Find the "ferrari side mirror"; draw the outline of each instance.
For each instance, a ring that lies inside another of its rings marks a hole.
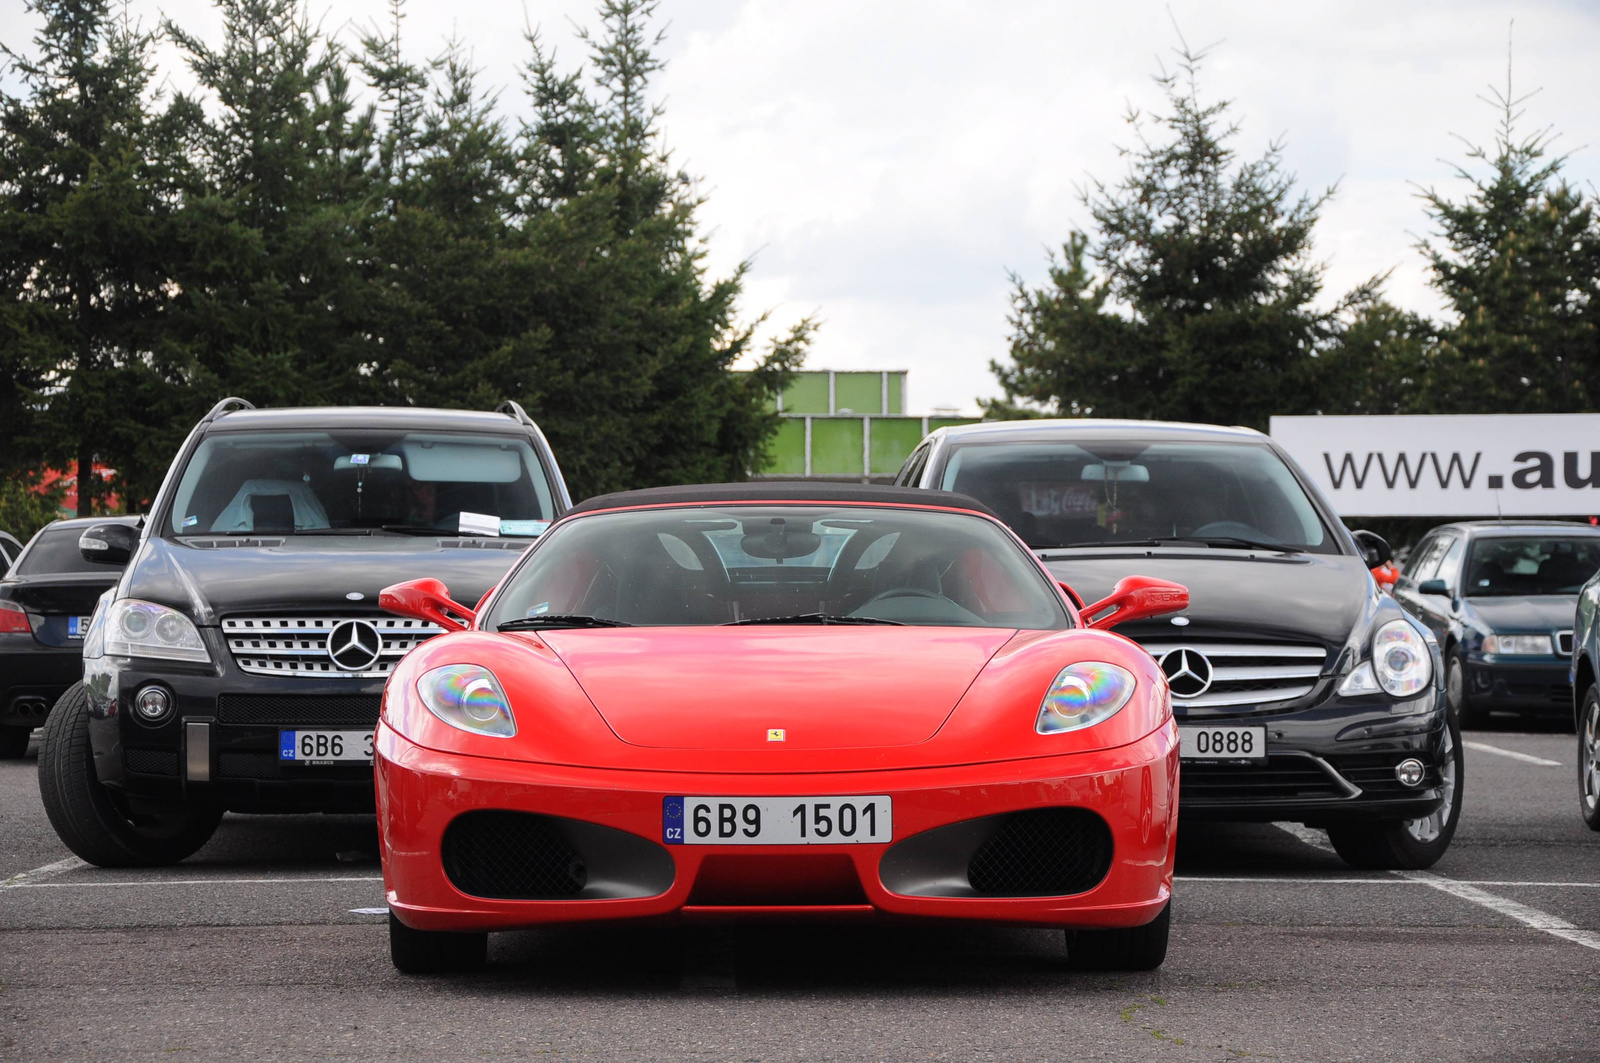
[[[1190,605],[1189,591],[1183,585],[1152,577],[1134,575],[1126,577],[1118,582],[1109,596],[1082,609],[1081,614],[1090,628],[1107,629],[1121,623],[1184,610]]]
[[[475,611],[450,599],[447,586],[437,579],[425,578],[400,583],[384,588],[379,595],[379,608],[404,617],[423,620],[437,624],[447,632],[466,630],[476,618]]]

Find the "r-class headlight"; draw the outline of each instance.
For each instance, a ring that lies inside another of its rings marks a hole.
[[[210,663],[209,654],[194,623],[184,614],[172,608],[136,599],[122,599],[112,603],[106,613],[104,623],[104,652],[109,655]]]
[[[1431,652],[1425,640],[1407,620],[1397,619],[1382,625],[1374,636],[1371,657],[1355,669],[1340,683],[1339,692],[1341,696],[1355,696],[1377,693],[1380,689],[1394,698],[1408,698],[1425,690],[1433,680],[1433,665]]]

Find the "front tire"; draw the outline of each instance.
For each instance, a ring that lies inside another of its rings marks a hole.
[[[1447,714],[1440,770],[1444,800],[1435,812],[1413,820],[1332,825],[1328,827],[1329,839],[1338,855],[1353,867],[1370,870],[1423,870],[1435,864],[1449,847],[1459,821],[1463,790],[1464,757],[1459,724],[1452,714]]]
[[[1490,714],[1487,709],[1474,704],[1467,688],[1464,664],[1458,657],[1452,657],[1447,670],[1446,685],[1446,701],[1463,729],[1481,729],[1488,725]]]
[[[1580,811],[1587,826],[1592,830],[1600,831],[1600,687],[1591,686],[1585,691],[1578,731],[1578,772]]]
[[[38,762],[38,776],[42,803],[53,828],[71,851],[86,862],[103,867],[157,866],[177,863],[201,848],[214,832],[223,814],[219,808],[173,805],[151,814],[132,814],[121,797],[102,785],[95,773],[89,735],[89,701],[82,683],[77,683],[58,700],[47,719]]]
[[[1099,971],[1152,971],[1162,966],[1168,947],[1172,904],[1170,900],[1155,920],[1145,926],[1098,930],[1067,930],[1066,935],[1069,964],[1076,969]]]
[[[459,933],[417,930],[403,925],[391,911],[388,920],[391,959],[396,969],[405,974],[426,974],[477,970],[485,965],[487,957],[487,933]]]
[[[9,759],[18,759],[24,757],[30,742],[32,727],[0,727],[0,760]]]

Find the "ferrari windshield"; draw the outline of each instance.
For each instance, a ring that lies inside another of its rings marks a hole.
[[[1556,595],[1576,595],[1582,587],[1600,568],[1600,539],[1540,537],[1536,538],[1486,537],[1473,541],[1464,587],[1465,597],[1490,597]]]
[[[1252,443],[1152,443],[1085,440],[1071,443],[971,444],[955,448],[938,486],[983,500],[1034,549],[1055,549],[1094,544],[1163,540],[1209,541],[1216,545],[1270,545],[1295,550],[1335,554],[1337,547],[1300,483],[1271,447]]]
[[[536,617],[564,617],[566,626],[595,626],[595,620],[632,625],[703,625],[830,622],[1050,629],[1071,626],[1057,593],[1037,564],[995,523],[977,516],[884,507],[764,504],[622,511],[583,516],[558,528],[509,579],[486,621],[486,627],[522,626]]]
[[[551,490],[544,471],[527,440],[516,436],[369,430],[352,430],[335,433],[303,431],[216,433],[206,438],[185,467],[166,525],[166,534],[193,535],[370,533],[381,529],[397,533],[463,535],[538,535],[555,516]]]

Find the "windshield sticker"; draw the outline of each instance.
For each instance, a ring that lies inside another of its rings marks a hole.
[[[538,604],[528,611],[526,615],[531,617],[546,614],[550,608],[550,602],[546,601]]]
[[[364,466],[370,464],[370,454],[352,454],[349,459],[351,466]]]
[[[501,535],[512,536],[538,536],[543,534],[549,527],[552,522],[545,520],[500,520],[499,529]]]
[[[501,534],[500,525],[500,519],[496,516],[464,511],[459,514],[458,530],[460,534],[491,536],[497,537]]]
[[[181,528],[187,528],[196,525],[198,522],[198,516],[191,516],[184,517],[181,523]]]

